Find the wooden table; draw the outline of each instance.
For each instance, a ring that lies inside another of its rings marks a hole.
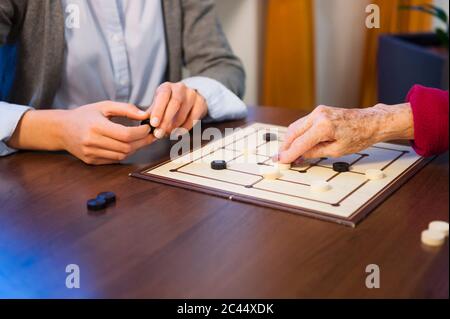
[[[278,211],[230,201],[190,191],[130,178],[128,174],[168,155],[169,143],[163,142],[152,146],[133,157],[132,164],[98,167],[87,166],[69,155],[26,152],[0,159],[0,297],[15,297],[176,298],[252,298],[355,297],[359,298],[400,297],[449,297],[449,243],[440,249],[425,248],[420,241],[420,234],[431,220],[449,220],[449,179],[448,154],[438,157],[379,207],[355,229]],[[252,108],[248,122],[257,121],[286,125],[301,115],[298,111],[267,108]],[[88,214],[85,207],[86,200],[105,190],[117,192],[117,205],[101,215]],[[81,288],[69,290],[65,286],[67,264],[78,264],[81,272]],[[381,289],[366,289],[366,269],[368,264],[377,264],[381,271]]]

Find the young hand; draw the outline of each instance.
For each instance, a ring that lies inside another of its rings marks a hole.
[[[156,128],[154,132],[154,136],[159,139],[171,133],[173,129],[179,128],[183,128],[189,131],[193,126],[195,121],[203,119],[207,114],[208,110],[206,100],[195,90],[189,88],[181,82],[175,83],[165,82],[157,90],[152,104],[148,111],[150,113],[151,125]]]
[[[63,141],[64,149],[68,151],[88,164],[108,164],[120,162],[141,148],[152,143],[156,139],[151,135],[149,135],[150,128],[147,124],[135,127],[127,127],[110,121],[110,117],[125,117],[129,119],[141,121],[148,118],[148,114],[140,110],[134,105],[107,101],[84,106],[70,111],[64,122],[63,128],[65,132],[62,139]]]
[[[148,113],[141,111],[136,107],[128,104],[107,101],[84,106],[73,110],[33,110],[25,113],[8,143],[10,147],[17,149],[58,151],[66,150],[88,164],[110,164],[119,162],[139,149],[153,142],[155,138],[149,134],[150,128],[147,124],[137,127],[127,127],[111,122],[110,117],[126,117],[133,120],[141,121],[148,118]]]

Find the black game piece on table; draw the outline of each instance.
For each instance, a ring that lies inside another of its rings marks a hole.
[[[153,133],[155,129],[152,125],[151,127],[150,120],[151,119],[148,119],[143,121],[142,120],[141,125],[149,125],[150,127],[150,133],[148,134],[153,134]]]
[[[107,205],[111,204],[116,202],[116,195],[112,192],[103,192],[99,194],[98,194],[97,198],[100,199],[104,199],[106,201]]]
[[[227,168],[227,164],[226,161],[222,160],[216,160],[211,162],[211,168],[214,170],[225,170]]]
[[[106,208],[107,204],[106,200],[102,198],[98,198],[94,199],[88,200],[87,205],[88,210],[93,211],[97,211],[102,210]]]
[[[333,164],[333,170],[339,173],[349,172],[350,170],[350,164],[349,164],[345,162],[337,162]]]
[[[265,134],[264,135],[264,140],[267,142],[275,141],[279,139],[278,138],[276,134],[272,133],[267,133]]]

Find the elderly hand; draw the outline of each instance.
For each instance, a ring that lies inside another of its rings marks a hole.
[[[280,150],[278,161],[282,163],[291,163],[301,157],[306,159],[311,158],[331,157],[336,158],[363,150],[376,143],[396,139],[414,139],[413,119],[411,107],[408,103],[394,106],[389,106],[381,104],[365,109],[345,109],[322,106],[317,107],[312,113],[289,126],[285,141]]]
[[[203,119],[207,114],[208,110],[206,101],[198,92],[189,88],[184,84],[180,82],[176,83],[172,83],[166,82],[157,89],[152,106],[147,110],[150,114],[151,124],[155,128],[154,135],[158,140],[171,133],[173,129],[182,128],[189,130],[193,127],[195,121]]]

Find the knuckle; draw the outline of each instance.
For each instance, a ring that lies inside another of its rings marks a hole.
[[[128,145],[124,145],[122,149],[122,152],[125,154],[130,154],[133,150],[132,146],[127,144]]]
[[[83,136],[81,140],[81,145],[84,146],[91,146],[93,141],[93,135],[90,131],[89,133]]]
[[[323,132],[328,132],[332,127],[331,122],[328,118],[324,117],[321,117],[317,122],[316,124],[319,129]]]
[[[328,107],[324,105],[320,105],[316,107],[314,111],[313,110],[314,115],[319,116],[326,116],[324,117],[328,116],[327,110],[328,112]]]
[[[168,92],[171,90],[171,85],[173,85],[169,82],[165,82],[159,86],[157,90],[157,93],[161,93]]]
[[[323,112],[326,108],[326,106],[324,105],[318,105],[315,110],[315,111],[319,113]]]
[[[174,89],[177,91],[186,91],[187,89],[187,88],[184,83],[180,82],[174,84]]]
[[[125,130],[120,133],[121,137],[124,141],[130,141],[132,137],[131,133],[127,130]]]
[[[174,96],[180,98],[178,99],[184,100],[187,95],[187,87],[182,83],[177,83],[173,85],[175,86],[174,87],[173,92]]]

